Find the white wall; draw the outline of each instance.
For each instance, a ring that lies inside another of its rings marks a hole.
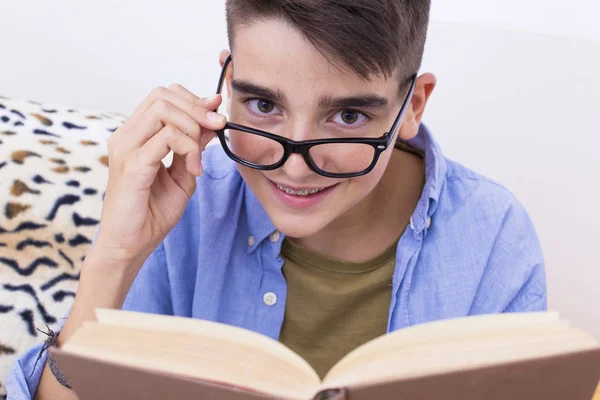
[[[218,56],[220,50],[227,47],[223,1],[204,1],[172,0],[168,2],[133,0],[124,1],[114,0],[55,0],[51,1],[35,0],[24,2],[0,0],[0,92],[10,95],[83,107],[108,109],[128,114],[156,86],[179,82],[198,94],[209,94],[215,91],[219,71]]]
[[[431,99],[426,119],[448,156],[485,174],[508,186],[528,208],[538,231],[547,261],[550,308],[559,310],[579,324],[591,330],[600,338],[600,254],[597,249],[600,238],[600,214],[596,211],[600,203],[600,74],[600,40],[575,39],[491,28],[482,28],[439,21],[431,28],[424,70],[437,72],[438,86]]]
[[[573,0],[569,1],[559,0],[432,0],[432,19],[437,21],[456,22],[531,32],[582,38],[600,38],[600,25],[598,21],[600,14],[600,2],[596,0]]]
[[[432,23],[423,70],[435,72],[440,81],[425,118],[450,157],[494,178],[513,190],[530,211],[539,232],[547,259],[550,305],[600,337],[600,254],[596,249],[600,240],[599,186],[600,106],[600,2],[592,0],[433,0]],[[201,96],[214,92],[218,71],[217,52],[226,46],[223,2],[174,0],[165,2],[135,0],[121,1],[32,0],[27,2],[0,1],[0,94],[50,102],[129,113],[153,87],[178,81]]]

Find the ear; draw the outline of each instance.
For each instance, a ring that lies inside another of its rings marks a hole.
[[[225,62],[225,61],[230,54],[230,53],[228,50],[224,49],[220,51],[219,59],[220,67],[222,68]]]
[[[428,101],[436,85],[436,76],[430,73],[425,73],[417,78],[413,95],[408,109],[406,113],[405,119],[400,128],[399,133],[399,137],[403,140],[409,140],[414,138],[418,133],[424,111]]]

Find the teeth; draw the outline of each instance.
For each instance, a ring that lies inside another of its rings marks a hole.
[[[275,185],[281,190],[286,192],[287,194],[299,196],[308,196],[324,190],[326,188],[314,189],[309,189],[296,191],[285,187],[279,184]]]

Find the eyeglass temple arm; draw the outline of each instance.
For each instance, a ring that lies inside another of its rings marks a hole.
[[[412,97],[416,86],[417,74],[414,74],[411,78],[411,85],[403,104],[403,105],[396,118],[389,132],[388,131],[390,141],[402,121]]]
[[[227,68],[232,59],[231,55],[228,55],[228,56],[224,62],[218,82],[218,84],[216,92],[217,95],[221,94],[223,84]],[[217,112],[218,112],[218,108],[212,111]]]
[[[228,65],[232,60],[232,59],[231,55],[228,55],[228,56],[224,62],[221,73],[219,79],[216,94],[221,94],[223,84]]]

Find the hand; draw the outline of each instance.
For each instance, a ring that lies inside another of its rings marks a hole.
[[[202,174],[201,155],[207,144],[215,135],[214,130],[224,128],[226,117],[211,111],[217,109],[222,100],[220,95],[207,98],[199,98],[180,85],[175,84],[165,88],[157,88],[139,105],[127,122],[114,132],[108,141],[109,177],[103,207],[99,233],[92,252],[113,263],[136,265],[139,267],[178,222],[196,188],[196,177]],[[172,149],[174,153],[172,165],[167,169],[161,161]]]

